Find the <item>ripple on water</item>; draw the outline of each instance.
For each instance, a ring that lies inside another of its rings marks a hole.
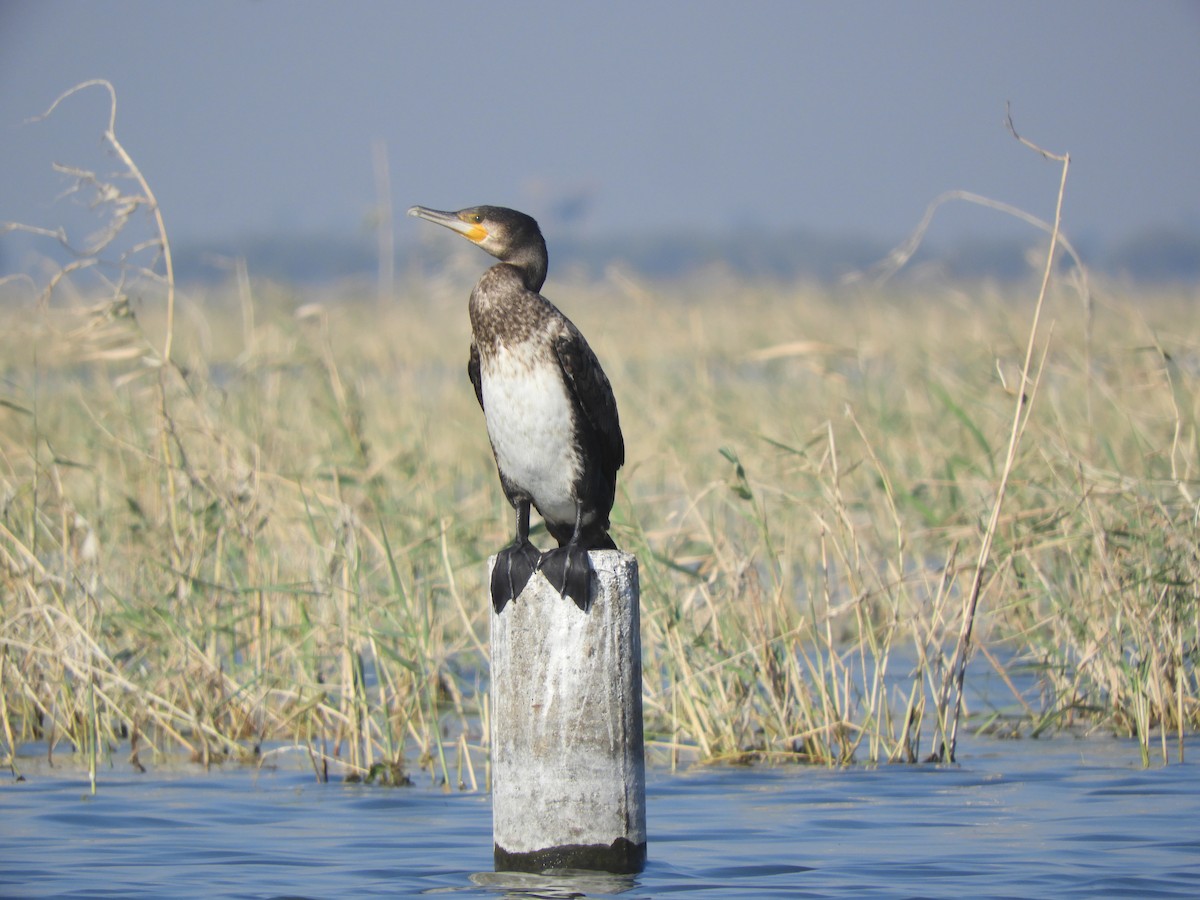
[[[652,772],[648,792],[650,862],[638,878],[594,874],[522,875],[491,872],[491,810],[485,794],[446,793],[426,785],[403,789],[315,783],[306,771],[199,770],[102,773],[95,798],[77,772],[22,761],[28,780],[0,783],[0,897],[307,897],[452,895],[458,897],[580,897],[589,896],[723,898],[1127,896],[1181,898],[1200,896],[1200,836],[1192,830],[1200,815],[1200,768],[1189,764],[1142,770],[1133,744],[1111,741],[1035,741],[994,743],[972,738],[958,767],[904,766],[835,770],[808,768],[702,768],[680,774]]]

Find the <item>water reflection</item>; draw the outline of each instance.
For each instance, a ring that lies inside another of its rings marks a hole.
[[[567,871],[542,875],[510,872],[484,872],[471,875],[470,879],[472,883],[495,892],[506,898],[535,898],[539,900],[571,900],[577,898],[625,894],[638,886],[636,876],[574,871]]]

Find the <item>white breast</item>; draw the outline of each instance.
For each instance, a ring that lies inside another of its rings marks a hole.
[[[571,402],[557,366],[531,364],[535,358],[534,348],[528,343],[514,347],[499,348],[481,363],[482,392],[488,432],[499,468],[512,483],[530,494],[534,504],[543,516],[557,522],[573,522],[575,518],[574,486],[580,474],[580,460],[574,444]]]

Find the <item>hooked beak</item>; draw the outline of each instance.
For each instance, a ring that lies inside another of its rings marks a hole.
[[[408,215],[418,217],[442,226],[446,227],[473,242],[478,244],[488,237],[488,230],[479,223],[463,221],[457,212],[440,211],[418,206],[413,206],[408,211]]]

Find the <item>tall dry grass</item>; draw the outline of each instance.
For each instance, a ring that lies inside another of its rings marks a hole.
[[[958,722],[958,650],[976,648],[964,713],[974,725],[1030,735],[1061,727],[1115,729],[1167,758],[1198,725],[1198,612],[1197,431],[1200,330],[1193,291],[1093,285],[1087,304],[1064,276],[1018,285],[919,283],[834,287],[745,281],[715,268],[686,281],[659,284],[616,269],[597,281],[552,276],[548,292],[589,335],[615,386],[629,450],[613,520],[617,542],[640,557],[647,734],[658,760],[911,761],[952,756]],[[82,750],[92,767],[183,750],[206,762],[303,752],[322,777],[332,762],[352,776],[398,783],[415,765],[449,786],[486,783],[486,556],[506,541],[509,521],[474,398],[465,379],[466,294],[483,261],[470,251],[442,274],[400,282],[395,306],[381,312],[369,285],[305,292],[256,280],[241,266],[228,287],[180,292],[162,272],[167,240],[156,206],[130,177],[109,197],[146,236],[41,282],[6,284],[0,403],[0,714],[11,767],[19,746]],[[1013,685],[1012,695],[976,709],[969,688],[978,667],[992,667]]]

